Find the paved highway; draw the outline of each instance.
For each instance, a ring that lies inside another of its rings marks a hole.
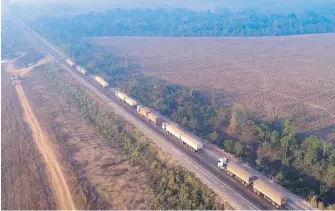
[[[163,132],[159,126],[155,125],[138,115],[135,109],[129,107],[114,96],[113,89],[107,89],[103,88],[95,82],[91,76],[83,76],[72,68],[66,63],[66,57],[54,47],[36,33],[26,26],[20,21],[16,21],[17,25],[28,34],[36,41],[42,45],[48,53],[52,55],[59,63],[61,67],[68,71],[81,83],[93,91],[111,106],[116,113],[124,118],[138,128],[142,132],[151,139],[161,148],[170,154],[175,159],[186,168],[196,174],[200,179],[221,196],[226,198],[232,205],[236,209],[267,210],[274,209],[272,205],[262,198],[256,195],[235,179],[230,178],[227,174],[216,167],[217,163],[218,157],[227,155],[219,150],[215,146],[205,143],[204,150],[194,153],[176,140],[171,136]],[[294,203],[290,202],[288,207],[283,208],[286,209],[314,209],[308,205],[308,203],[297,204],[294,197]]]

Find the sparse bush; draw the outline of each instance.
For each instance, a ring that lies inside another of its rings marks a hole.
[[[143,168],[148,170],[153,182],[151,187],[156,197],[152,209],[215,209],[214,204],[214,194],[192,174],[179,167],[171,168],[164,168],[165,165],[159,165],[161,161],[157,159],[157,152],[149,148],[148,144],[149,140],[135,129],[127,130],[125,126],[126,123],[111,113],[107,113],[97,107],[93,100],[86,95],[83,91],[64,82],[61,78],[56,75],[55,71],[41,66],[42,72],[62,94],[71,96],[74,104],[76,105],[83,117],[95,125],[99,133],[109,140],[115,142],[120,148],[125,155]]]

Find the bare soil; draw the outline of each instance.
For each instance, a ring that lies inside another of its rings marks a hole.
[[[235,104],[254,111],[264,119],[269,119],[277,116],[284,118],[293,116],[297,118],[298,132],[307,134],[311,133],[320,135],[326,138],[335,127],[335,58],[335,34],[318,34],[310,35],[280,37],[236,38],[206,38],[146,37],[117,37],[87,38],[100,46],[111,48],[115,53],[128,59],[129,66],[138,70],[144,74],[157,77],[170,83],[179,84],[194,88],[219,93],[215,100],[224,102],[229,105]]]
[[[30,127],[23,119],[24,113],[20,105],[15,88],[10,80],[11,74],[5,71],[6,67],[4,64],[2,67],[1,86],[2,90],[1,103],[2,108],[1,113],[1,121],[2,119],[1,129],[1,209],[29,209],[33,210],[40,209],[57,209],[56,203],[52,196],[52,190],[48,180],[45,174],[46,168],[43,158],[36,146]]]
[[[59,94],[55,88],[41,75],[42,73],[32,71],[25,81],[23,85],[27,92],[27,96],[31,99],[33,107],[36,109],[38,118],[43,124],[43,126],[49,133],[55,135],[54,143],[57,147],[69,173],[75,175],[73,178],[79,189],[83,189],[83,193],[76,196],[76,192],[73,187],[71,193],[81,200],[83,204],[83,209],[150,209],[153,196],[151,192],[149,177],[145,171],[138,167],[133,167],[128,160],[123,157],[121,153],[108,142],[99,135],[94,127],[81,117],[72,104],[68,104],[68,98]]]

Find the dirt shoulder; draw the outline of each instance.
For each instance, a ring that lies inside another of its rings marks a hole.
[[[43,159],[41,160],[45,163],[46,175],[49,180],[51,191],[57,205],[57,208],[70,210],[76,209],[75,205],[68,187],[68,185],[63,173],[62,168],[55,153],[55,151],[49,136],[45,132],[42,128],[29,101],[26,96],[24,91],[21,85],[22,78],[31,71],[31,68],[17,69],[16,71],[13,67],[13,63],[18,59],[14,59],[8,63],[6,71],[12,74],[16,73],[16,76],[21,76],[21,79],[11,80],[15,86],[16,95],[21,106],[23,112],[23,116],[26,122],[29,126],[32,132],[32,136],[37,148],[41,154]],[[45,63],[43,60],[38,64]]]
[[[11,85],[10,74],[4,70],[7,68],[3,65],[2,72],[1,83],[2,92],[1,101],[2,109],[1,113],[2,117],[1,134],[2,132],[1,145],[1,209],[56,209],[56,204],[52,196],[52,192],[49,184],[48,179],[45,175],[45,165],[43,161],[43,158],[37,149],[30,129],[23,119],[23,111],[21,108],[16,94],[15,87]]]

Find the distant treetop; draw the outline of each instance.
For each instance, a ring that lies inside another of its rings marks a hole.
[[[32,24],[38,31],[54,40],[70,41],[78,39],[79,37],[96,36],[213,36],[217,37],[224,36],[275,36],[305,34],[318,33],[329,33],[335,31],[335,15],[327,11],[321,12],[306,11],[297,13],[286,13],[288,14],[263,12],[254,10],[250,10],[234,12],[226,10],[197,12],[184,9],[175,9],[171,10],[161,9],[135,9],[131,10],[121,9],[114,9],[103,12],[93,12],[68,18],[39,18]]]

